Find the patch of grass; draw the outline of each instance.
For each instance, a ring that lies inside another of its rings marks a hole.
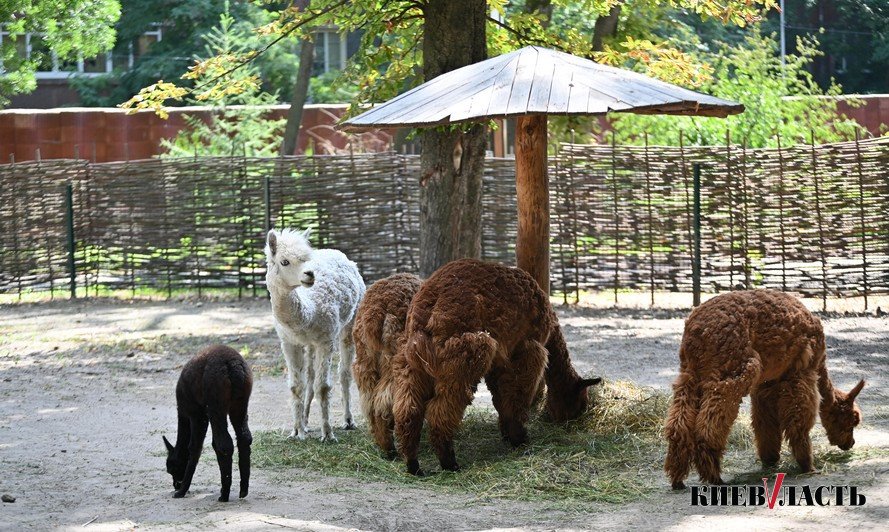
[[[403,462],[383,459],[366,431],[338,432],[339,444],[323,444],[316,440],[297,442],[278,432],[257,433],[253,446],[253,464],[266,468],[305,468],[336,476],[342,476],[471,494],[479,499],[506,498],[521,500],[549,501],[558,506],[571,507],[590,502],[622,503],[637,500],[664,486],[662,467],[664,452],[662,425],[668,403],[666,394],[625,382],[604,384],[595,394],[593,406],[582,419],[563,425],[552,424],[535,417],[528,426],[530,442],[525,448],[513,449],[500,438],[495,411],[470,407],[455,442],[455,448],[462,472],[441,472],[424,434],[420,461],[430,476],[418,478],[405,474]]]
[[[544,502],[550,507],[572,510],[594,503],[629,503],[670,489],[662,467],[667,447],[662,430],[670,399],[669,394],[627,382],[613,382],[594,388],[592,406],[581,419],[561,425],[546,422],[537,414],[528,425],[530,444],[515,450],[501,440],[494,410],[482,408],[469,408],[455,442],[457,459],[463,470],[457,473],[441,472],[424,431],[420,458],[421,466],[430,476],[418,478],[406,474],[402,461],[390,461],[383,458],[365,430],[338,432],[339,444],[324,444],[315,439],[302,442],[291,440],[280,432],[257,433],[253,446],[253,462],[256,467],[280,470],[295,468],[330,475],[425,488],[446,492],[471,495],[482,501],[499,498]],[[775,468],[763,469],[757,458],[749,414],[741,413],[733,426],[723,460],[723,478],[734,484],[760,484],[763,476],[781,471],[796,475],[799,469],[785,443],[781,461]],[[816,467],[823,473],[849,470],[862,461],[889,457],[889,447],[858,447],[847,453],[828,445],[819,423],[812,431]],[[698,482],[693,468],[688,480]]]

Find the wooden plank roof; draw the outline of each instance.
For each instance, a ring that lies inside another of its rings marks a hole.
[[[519,50],[448,72],[342,123],[340,127],[349,131],[385,127],[420,127],[535,114],[570,115],[600,115],[609,112],[630,112],[644,114],[668,114],[714,116],[723,117],[744,111],[743,105],[689,90],[630,71],[600,64],[562,52],[530,45]]]

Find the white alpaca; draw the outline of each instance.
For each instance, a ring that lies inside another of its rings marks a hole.
[[[291,436],[302,440],[307,437],[307,423],[311,401],[316,393],[319,397],[322,421],[321,441],[336,440],[329,423],[329,396],[332,386],[331,366],[334,353],[339,352],[339,374],[345,413],[345,430],[354,428],[350,405],[351,366],[354,355],[352,331],[356,310],[365,292],[365,285],[355,263],[351,261],[340,251],[331,249],[313,249],[307,239],[309,231],[301,232],[286,230],[268,232],[265,250],[268,268],[266,280],[270,294],[276,330],[280,339],[287,368],[294,424]]]

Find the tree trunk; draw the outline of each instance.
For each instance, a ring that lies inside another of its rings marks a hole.
[[[421,134],[422,146],[420,188],[420,274],[427,277],[445,263],[463,257],[479,258],[481,254],[481,195],[486,143],[486,126],[480,124],[465,128],[440,128],[423,130]],[[444,73],[486,59],[486,37],[485,32],[487,9],[486,0],[429,0],[424,7],[425,20],[423,41],[424,79],[428,81]]]
[[[543,17],[542,23],[544,27],[548,27],[552,17],[553,7],[551,4],[551,0],[526,0],[524,8],[524,11],[532,14],[536,12],[542,15]]]
[[[592,47],[593,51],[601,52],[604,48],[604,38],[616,35],[621,9],[621,4],[617,4],[612,7],[607,15],[597,17],[594,28],[594,32],[592,42]]]
[[[314,35],[309,29],[309,38],[303,39],[301,45],[298,71],[291,98],[290,108],[288,111],[283,140],[281,146],[280,155],[285,156],[294,155],[296,151],[299,131],[301,124],[304,106],[307,99],[309,83],[312,74],[314,61]],[[311,0],[294,0],[293,5],[302,11],[308,8]]]
[[[283,156],[294,155],[296,150],[299,131],[303,113],[303,109],[307,99],[309,82],[312,74],[314,59],[314,36],[302,41],[301,46],[298,72],[292,95],[280,154]]]

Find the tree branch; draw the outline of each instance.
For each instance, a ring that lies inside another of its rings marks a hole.
[[[211,79],[194,87],[192,90],[196,91],[206,86],[214,83],[250,63],[264,53],[273,46],[286,38],[298,29],[340,7],[347,4],[350,0],[341,0],[338,2],[328,6],[314,13],[287,30],[251,56]]]
[[[488,15],[487,20],[494,23],[517,37],[522,44],[536,44],[554,48],[565,53],[570,53],[572,52],[556,44],[539,39],[530,37],[515,29],[501,21],[498,20]]]

